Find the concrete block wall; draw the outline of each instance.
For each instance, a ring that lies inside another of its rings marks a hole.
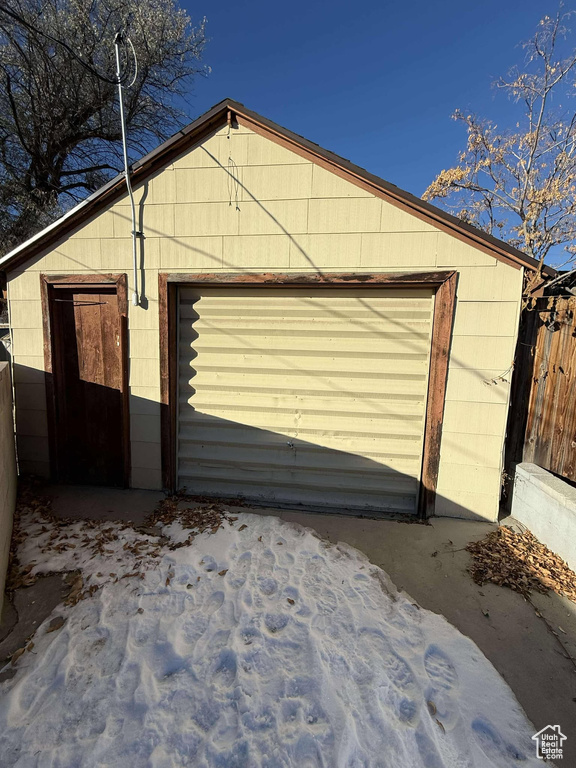
[[[567,562],[570,568],[576,572],[576,489],[569,483],[534,464],[525,462],[516,465],[511,510],[511,516],[527,527],[537,539]]]
[[[0,614],[2,609],[12,529],[14,511],[16,502],[17,476],[14,437],[14,427],[12,401],[12,390],[9,363],[0,361]]]
[[[139,224],[145,235],[143,255],[146,306],[129,308],[132,451],[132,486],[147,488],[160,488],[160,386],[158,340],[158,272],[372,272],[458,270],[457,307],[449,372],[437,502],[437,514],[493,520],[497,519],[502,463],[502,451],[509,396],[509,375],[497,378],[508,371],[513,360],[523,273],[483,252],[264,137],[241,126],[230,131],[225,126],[142,184],[136,191]],[[24,470],[46,475],[49,467],[44,394],[40,292],[40,274],[127,272],[131,292],[130,207],[125,197],[22,268],[8,274],[8,290],[13,327],[19,459]]]

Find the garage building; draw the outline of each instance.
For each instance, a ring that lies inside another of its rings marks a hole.
[[[122,174],[0,261],[7,278],[19,469],[61,482],[174,490],[185,486],[189,493],[244,498],[260,504],[355,511],[362,514],[444,515],[492,520],[497,519],[511,375],[525,271],[538,267],[531,258],[230,100],[225,100],[132,166],[137,218],[137,269],[133,270],[131,210]]]

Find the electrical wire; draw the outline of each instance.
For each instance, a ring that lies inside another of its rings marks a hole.
[[[131,88],[136,81],[138,74],[138,61],[136,52],[133,44],[130,38],[126,38],[131,48],[134,60],[134,67],[135,69],[133,78],[129,85],[125,86],[125,88]]]

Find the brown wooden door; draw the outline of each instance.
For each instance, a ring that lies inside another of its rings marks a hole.
[[[55,418],[54,423],[57,477],[60,482],[112,486],[126,485],[125,469],[126,417],[124,391],[125,371],[123,322],[115,286],[90,286],[51,286],[51,306]]]

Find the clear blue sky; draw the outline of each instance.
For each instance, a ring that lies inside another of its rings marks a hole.
[[[198,79],[190,106],[193,118],[227,96],[419,196],[440,169],[451,166],[464,144],[465,131],[449,117],[457,106],[497,120],[500,126],[513,125],[515,110],[507,98],[492,87],[492,81],[524,57],[518,43],[532,35],[542,14],[555,14],[558,5],[547,0],[439,0],[405,0],[401,2],[366,0],[325,2],[296,0],[290,4],[259,0],[223,0],[219,3],[180,1],[194,19],[206,15],[210,40],[203,61],[213,69],[208,79]]]

